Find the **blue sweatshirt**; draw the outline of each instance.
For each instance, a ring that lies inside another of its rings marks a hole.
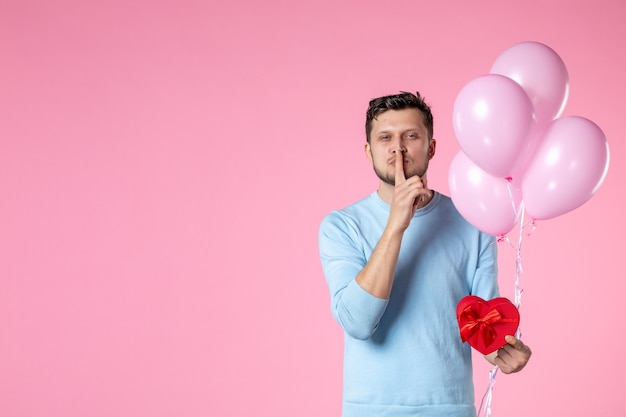
[[[475,416],[470,347],[461,341],[456,316],[456,306],[462,297],[471,294],[487,299],[497,298],[497,246],[493,237],[481,232],[467,222],[457,211],[449,197],[436,193],[429,204],[416,212],[403,237],[392,290],[388,300],[377,298],[360,287],[354,279],[367,263],[387,223],[390,207],[375,193],[341,210],[334,211],[324,218],[319,229],[319,248],[323,269],[330,292],[332,314],[344,330],[344,372],[343,417],[396,416],[429,416],[464,417]]]

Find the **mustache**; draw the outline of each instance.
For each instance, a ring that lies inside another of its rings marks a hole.
[[[394,155],[393,157],[388,159],[387,162],[388,165],[395,164],[396,157]],[[403,162],[411,162],[411,159],[405,156],[404,158],[403,156]]]

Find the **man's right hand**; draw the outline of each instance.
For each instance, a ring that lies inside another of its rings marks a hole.
[[[427,181],[422,179],[416,175],[407,179],[405,178],[404,165],[404,153],[399,149],[395,151],[395,185],[394,192],[388,224],[393,230],[404,232],[409,225],[411,220],[417,209],[423,207],[429,200],[431,196],[431,192],[427,187]]]
[[[426,181],[416,176],[406,179],[404,169],[404,156],[402,151],[398,148],[395,159],[395,185],[388,222],[384,231],[366,265],[356,277],[357,283],[370,294],[383,299],[388,299],[392,287],[403,234],[409,225],[416,210],[429,202],[432,192],[426,188]]]

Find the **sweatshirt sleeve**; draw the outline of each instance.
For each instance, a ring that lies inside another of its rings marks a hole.
[[[479,232],[478,256],[478,260],[471,287],[471,293],[487,300],[495,298],[499,296],[499,291],[497,278],[498,274],[497,251],[497,243],[494,237],[483,232]]]
[[[337,212],[332,212],[322,221],[319,231],[319,249],[322,266],[331,297],[331,311],[335,319],[343,328],[346,333],[352,337],[359,339],[368,339],[376,329],[387,305],[387,300],[376,297],[366,291],[356,282],[355,278],[365,265],[367,261],[356,225]]]

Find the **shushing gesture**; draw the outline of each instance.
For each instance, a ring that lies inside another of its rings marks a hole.
[[[406,179],[404,169],[404,153],[400,148],[395,151],[395,185],[389,220],[389,225],[395,227],[399,230],[404,231],[409,225],[411,220],[417,209],[426,205],[432,196],[431,192],[427,187],[427,181],[425,175],[423,179],[416,175]]]

